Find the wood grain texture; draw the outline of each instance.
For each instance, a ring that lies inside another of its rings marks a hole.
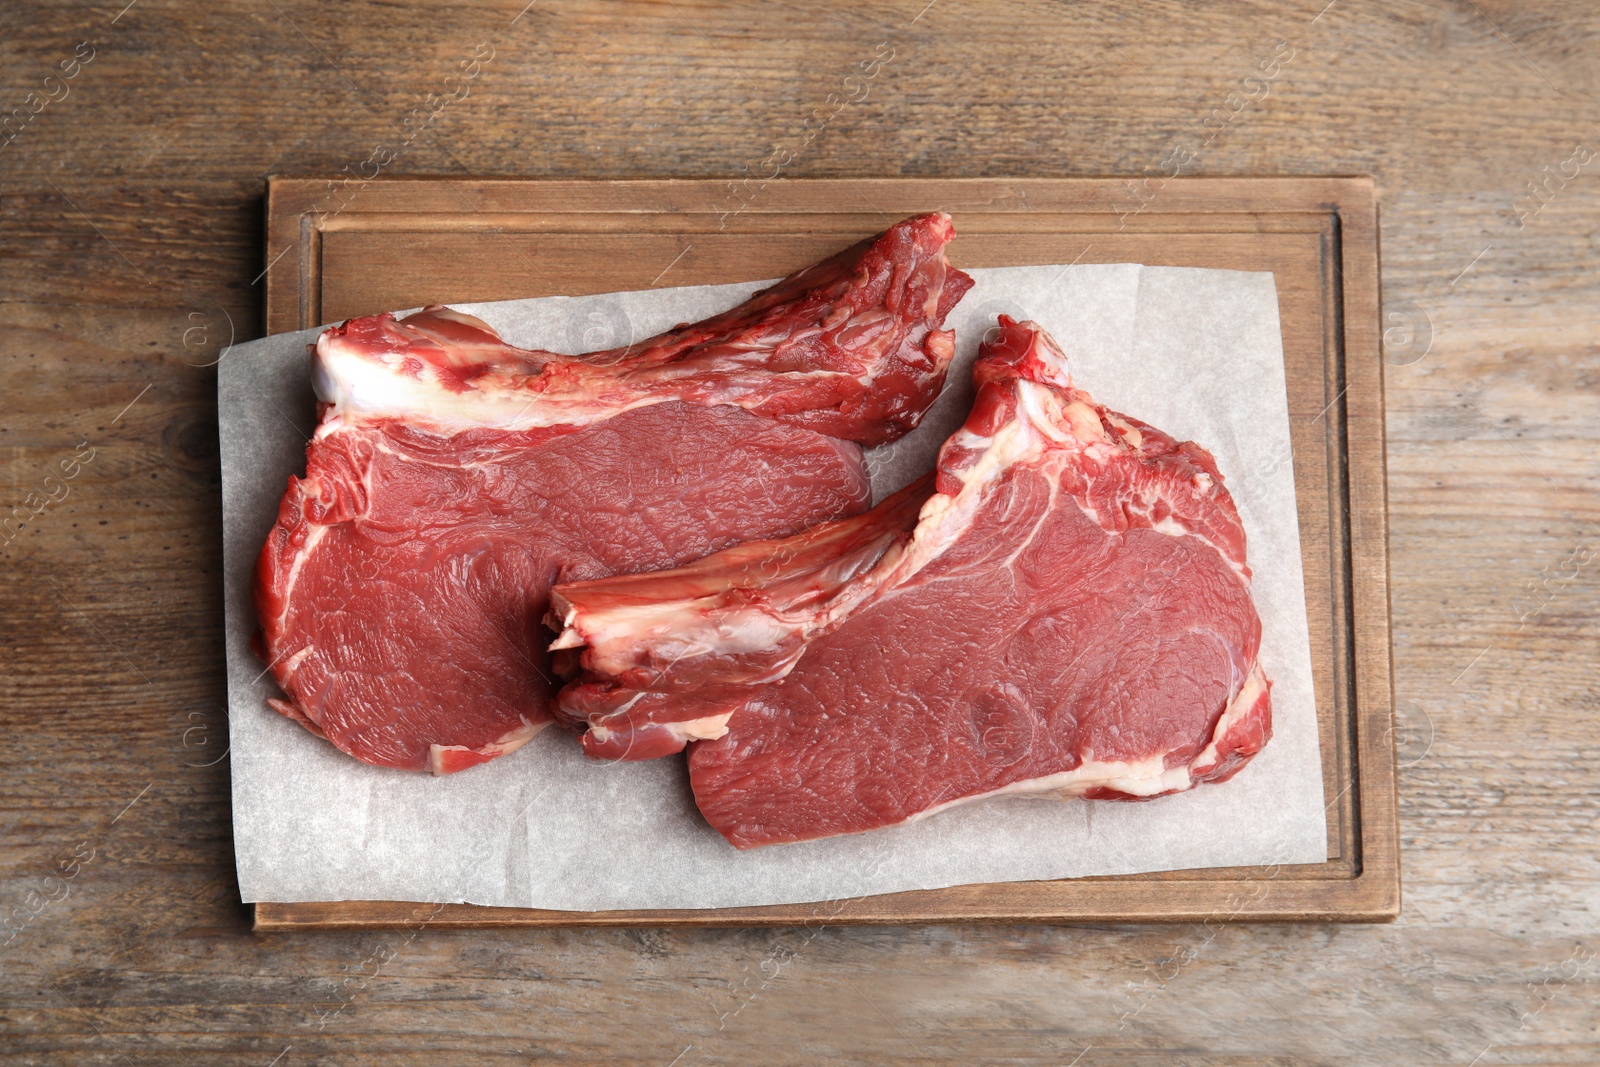
[[[630,4],[202,3],[144,0],[129,8],[37,0],[0,6],[0,120],[87,40],[96,56],[0,150],[0,441],[10,504],[22,504],[82,441],[96,450],[60,499],[0,549],[0,715],[11,748],[0,801],[0,903],[23,927],[0,950],[0,1056],[17,1063],[384,1064],[1024,1063],[1061,1065],[1572,1064],[1600,1061],[1595,949],[1600,948],[1600,774],[1594,668],[1600,646],[1594,487],[1600,472],[1600,173],[1561,164],[1597,144],[1600,13],[1586,3],[1441,0],[1110,4],[1107,0],[790,5]],[[416,930],[251,934],[232,879],[221,656],[214,375],[205,368],[229,337],[261,333],[265,175],[357,171],[380,143],[399,150],[383,175],[735,179],[782,164],[779,178],[1124,175],[1216,175],[1369,173],[1378,181],[1389,350],[1384,375],[1404,908],[1392,925],[821,928],[710,930]],[[482,41],[497,50],[467,95],[420,128],[401,125]],[[883,41],[895,49],[862,98],[844,83]]]
[[[727,212],[725,183],[709,181],[372,180],[334,214],[323,208],[327,179],[276,178],[268,186],[266,258],[293,264],[267,276],[267,320],[273,331],[297,330],[375,309],[411,307],[438,299],[437,263],[456,264],[447,286],[457,300],[598,292],[665,284],[707,284],[784,275],[869,235],[889,221],[935,209],[952,212],[959,238],[949,253],[961,268],[1103,261],[1272,271],[1278,288],[1328,821],[1329,863],[1314,865],[965,887],[804,905],[733,909],[586,913],[452,906],[432,913],[432,925],[764,925],[891,922],[1393,920],[1400,904],[1383,484],[1376,202],[1369,178],[1187,178],[1152,182],[1149,199],[1129,200],[1126,182],[1112,179],[796,179],[762,189],[760,202]],[[257,904],[255,929],[383,927],[415,914],[409,903],[341,902]],[[590,345],[622,345],[632,334],[623,323],[605,323],[612,335]],[[474,255],[487,235],[499,239],[493,260]],[[538,275],[517,276],[506,264],[538,264]]]

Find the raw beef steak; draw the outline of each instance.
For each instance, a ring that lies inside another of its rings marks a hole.
[[[942,447],[933,486],[914,486],[869,513],[788,539],[730,549],[678,571],[557,588],[563,646],[582,647],[584,674],[563,693],[569,714],[598,706],[597,728],[650,741],[667,723],[691,737],[726,732],[693,745],[688,761],[696,802],[710,823],[739,848],[852,833],[900,823],[979,797],[1013,792],[1126,799],[1159,796],[1232,776],[1270,737],[1269,684],[1257,662],[1261,623],[1251,600],[1242,524],[1209,452],[1100,406],[1071,384],[1060,349],[1037,327],[1001,318],[998,339],[984,346],[974,370],[977,398],[968,422]]]
[[[869,499],[860,446],[894,439],[913,427],[938,392],[953,349],[943,318],[972,282],[943,258],[953,230],[946,215],[913,218],[781,282],[729,312],[622,349],[576,356],[516,349],[473,317],[435,306],[397,322],[390,314],[351,320],[319,337],[312,365],[322,418],[307,453],[307,475],[292,479],[258,563],[256,589],[261,654],[288,698],[271,705],[363,762],[447,774],[519,748],[550,720],[555,684],[540,625],[553,582],[676,565],[750,538],[779,536],[860,511]]]

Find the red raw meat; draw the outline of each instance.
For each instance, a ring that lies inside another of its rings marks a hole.
[[[1261,625],[1250,596],[1243,527],[1209,452],[1100,406],[1070,383],[1062,353],[1039,327],[1001,317],[999,339],[984,345],[974,371],[978,395],[967,424],[942,447],[933,485],[915,485],[866,514],[783,540],[740,546],[675,571],[558,587],[553,596],[565,648],[581,647],[582,676],[562,692],[568,715],[594,710],[592,754],[611,754],[632,735],[641,749],[660,750],[666,733],[698,737],[688,756],[693,793],[707,821],[739,848],[852,833],[904,822],[983,796],[1020,792],[1131,800],[1167,794],[1233,775],[1271,736],[1269,684],[1257,661]]]
[[[363,762],[446,774],[513,751],[550,721],[556,686],[540,626],[552,583],[676,565],[751,538],[781,536],[862,510],[869,496],[860,447],[893,440],[914,427],[939,390],[954,347],[942,319],[971,284],[942,254],[954,232],[946,215],[916,217],[761,292],[736,309],[623,349],[573,356],[513,348],[473,317],[435,306],[398,322],[388,314],[351,320],[319,337],[312,364],[322,419],[307,452],[307,476],[291,481],[256,568],[259,650],[288,698],[271,705]]]

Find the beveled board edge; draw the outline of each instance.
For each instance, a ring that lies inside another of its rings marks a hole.
[[[1401,879],[1398,780],[1394,729],[1392,644],[1387,511],[1386,441],[1381,325],[1380,246],[1376,188],[1367,178],[1364,198],[1341,203],[1343,359],[1347,388],[1343,402],[1345,419],[1349,534],[1345,542],[1350,555],[1351,615],[1354,639],[1354,724],[1356,732],[1358,808],[1361,847],[1359,879],[1383,888],[1390,902],[1389,920],[1398,917],[1401,904]]]
[[[1257,879],[1231,879],[1191,884],[1196,888],[1134,894],[1129,878],[1114,878],[1102,886],[1078,885],[1080,901],[1069,914],[1047,899],[1032,906],[1010,904],[1000,909],[985,900],[984,885],[886,895],[843,902],[697,911],[644,910],[583,913],[456,904],[441,905],[368,901],[256,904],[254,929],[261,932],[313,929],[372,929],[411,926],[434,928],[606,926],[756,927],[766,926],[974,924],[1104,924],[1138,922],[1180,923],[1265,922],[1388,922],[1396,918],[1396,897],[1376,890],[1373,879],[1359,878],[1338,882],[1284,878],[1268,882]],[[1014,887],[1033,883],[1005,883]]]
[[[1019,213],[1060,212],[1102,214],[1143,221],[1172,214],[1327,213],[1372,196],[1372,181],[1367,177],[1150,178],[937,178],[785,179],[765,184],[748,203],[735,191],[744,181],[708,179],[641,179],[637,180],[382,178],[268,176],[267,186],[265,326],[269,334],[319,326],[314,297],[320,282],[320,236],[324,229],[347,228],[355,216],[450,215],[487,232],[501,232],[505,216],[552,214],[679,215],[690,228],[721,228],[727,217],[874,212],[888,225],[898,219],[895,204],[938,202],[945,210]]]
[[[1318,212],[1333,216],[1332,236],[1321,260],[1332,270],[1335,315],[1329,340],[1341,379],[1329,402],[1342,435],[1344,590],[1351,645],[1340,671],[1351,707],[1347,790],[1353,797],[1355,854],[1305,868],[1202,871],[955,887],[816,904],[709,910],[579,912],[374,901],[255,904],[257,931],[425,926],[745,926],[815,924],[1195,922],[1200,921],[1392,921],[1400,912],[1398,800],[1393,722],[1376,189],[1370,177],[1182,178],[1163,182],[1155,215]],[[673,213],[726,216],[731,182],[698,179],[629,181],[392,179],[346,184],[331,179],[269,177],[266,316],[269,333],[317,325],[321,229],[348,216],[455,212],[484,215],[485,226],[498,230],[500,213]],[[1028,213],[1042,210],[1125,216],[1141,205],[1129,192],[1142,178],[1028,179],[786,179],[742,214],[828,213],[845,204],[934,200],[949,210]]]

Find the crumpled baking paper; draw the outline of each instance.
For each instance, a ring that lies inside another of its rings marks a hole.
[[[993,797],[902,826],[844,838],[738,852],[705,824],[694,806],[681,756],[641,764],[588,761],[571,736],[552,726],[516,753],[463,773],[439,778],[362,765],[266,706],[276,687],[252,652],[251,572],[290,474],[303,473],[304,446],[315,420],[305,347],[319,331],[300,331],[233,347],[219,365],[219,419],[224,490],[225,584],[233,809],[238,875],[243,901],[400,900],[584,910],[709,908],[820,901],[953,885],[1222,866],[1323,862],[1327,857],[1324,801],[1275,284],[1271,274],[1119,264],[973,269],[976,284],[947,322],[957,330],[957,358],[945,392],[918,431],[868,456],[879,499],[931,467],[939,445],[964,419],[972,396],[968,371],[979,341],[1000,312],[1040,322],[1064,346],[1075,381],[1104,404],[1211,449],[1242,512],[1263,628],[1261,659],[1273,683],[1275,738],[1233,781],[1139,804]],[[577,352],[624,344],[733,306],[764,283],[754,283],[455,305],[488,321],[517,345]]]

